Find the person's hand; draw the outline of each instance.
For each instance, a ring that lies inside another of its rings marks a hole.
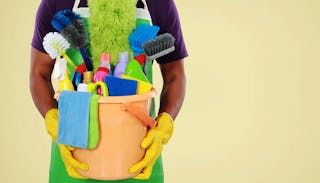
[[[151,175],[153,167],[153,166],[160,155],[162,151],[162,145],[167,143],[172,135],[173,133],[173,120],[171,116],[167,113],[162,113],[156,118],[157,124],[157,126],[149,130],[145,138],[142,140],[141,145],[142,148],[146,149],[146,152],[144,158],[139,162],[132,166],[128,172],[133,173],[142,172],[133,178],[137,179],[149,179]]]
[[[67,173],[70,177],[77,178],[85,179],[86,178],[82,176],[77,172],[76,172],[75,168],[86,171],[88,170],[88,165],[85,164],[78,161],[72,156],[72,152],[75,148],[62,144],[58,144],[62,160],[65,165]],[[45,123],[47,131],[52,138],[53,142],[57,140],[58,132],[58,109],[54,108],[48,111],[45,116]]]
[[[65,165],[67,173],[70,177],[82,179],[86,179],[87,178],[83,176],[78,173],[75,169],[86,171],[88,170],[88,165],[84,163],[82,163],[78,161],[72,156],[72,152],[74,149],[73,147],[67,146],[63,144],[58,144],[62,160]]]
[[[53,141],[55,141],[57,140],[58,132],[58,109],[56,108],[52,108],[54,109],[50,109],[45,115],[45,123],[47,131],[52,138]]]

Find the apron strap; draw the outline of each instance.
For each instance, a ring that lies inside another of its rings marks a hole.
[[[75,0],[73,7],[73,10],[77,9],[79,7],[80,3],[81,0]]]
[[[144,9],[148,11],[149,11],[146,1],[147,0],[141,0],[144,5]]]
[[[149,11],[148,6],[146,2],[146,0],[138,0],[137,3],[140,1],[142,2],[143,6],[143,8],[137,8],[136,10],[137,14],[137,18],[148,20],[149,20],[151,25],[153,24],[151,16]]]

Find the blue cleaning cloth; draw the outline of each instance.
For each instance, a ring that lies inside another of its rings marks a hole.
[[[105,80],[105,82],[107,86],[109,94],[109,96],[120,96],[131,95],[135,95],[137,91],[137,86],[138,82],[136,80],[132,80],[115,77],[111,76],[107,76]]]
[[[82,148],[87,148],[88,144],[88,134],[89,122],[90,100],[93,93],[83,92],[79,92],[69,91],[63,90],[60,95],[58,106],[59,113],[58,120],[58,135],[57,142],[61,144],[65,144],[70,146]]]

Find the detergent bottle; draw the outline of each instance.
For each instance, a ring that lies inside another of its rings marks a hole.
[[[114,74],[112,74],[116,77],[121,77],[121,75],[125,73],[125,69],[129,61],[129,57],[128,52],[122,52],[119,54],[119,58],[118,63],[115,68],[114,70]]]
[[[71,81],[72,80],[69,80],[67,72],[66,74],[65,72],[64,77],[63,79],[59,81],[59,85],[60,91],[66,90],[70,90],[73,91],[74,89],[73,85]]]
[[[104,83],[105,78],[110,75],[110,54],[108,53],[102,53],[101,56],[101,63],[97,70],[96,74],[94,76],[93,81],[95,82],[99,81],[103,81]]]

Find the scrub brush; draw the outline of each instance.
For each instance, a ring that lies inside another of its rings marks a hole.
[[[175,49],[174,42],[175,44],[175,39],[172,35],[168,33],[164,33],[156,37],[156,38],[146,42],[142,44],[142,46],[144,50],[148,60],[154,60],[167,54],[174,51]]]
[[[85,46],[90,43],[89,42],[88,33],[87,33],[85,25],[82,18],[71,10],[61,10],[54,15],[52,20],[51,23],[54,28],[61,33],[61,34],[70,44],[72,48],[79,48],[84,61],[88,70],[88,71],[92,71],[93,69],[92,61],[91,60],[87,53]]]
[[[158,26],[149,25],[145,24],[141,24],[131,33],[128,39],[129,39],[131,49],[133,50],[134,54],[135,57],[143,53],[142,43],[143,45],[143,43],[153,39],[157,36],[157,34],[160,29],[160,27]]]
[[[66,39],[60,34],[57,32],[48,32],[43,39],[43,46],[45,50],[53,60],[60,56],[63,56],[70,65],[74,68],[76,68],[76,66],[68,56],[66,53],[66,51],[70,46],[70,45]]]
[[[152,74],[150,73],[149,72],[149,71],[152,66],[150,63],[151,60],[154,60],[171,52],[175,50],[174,43],[175,43],[175,39],[172,35],[168,33],[164,33],[151,40],[148,41],[142,44],[142,46],[147,57],[145,64],[143,69],[145,74],[148,76]]]

